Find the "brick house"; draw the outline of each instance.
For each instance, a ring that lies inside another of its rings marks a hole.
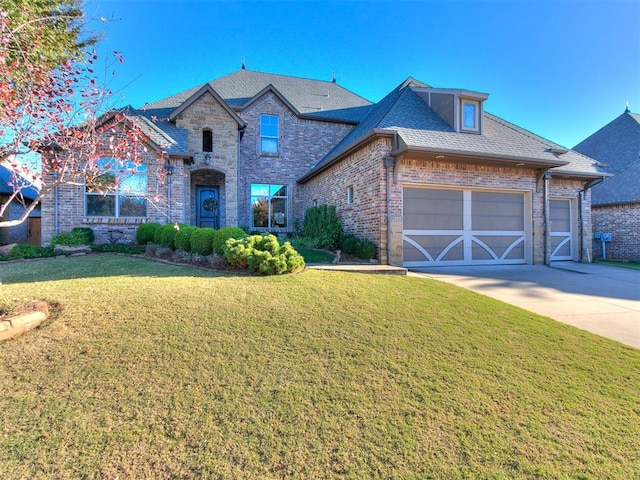
[[[308,207],[325,203],[336,205],[346,231],[375,242],[381,262],[411,266],[530,263],[583,259],[591,246],[590,186],[604,176],[594,160],[555,144],[483,111],[487,94],[465,90],[437,89],[409,78],[375,105],[335,83],[242,70],[127,113],[129,117],[146,131],[150,146],[140,180],[133,183],[156,200],[152,202],[116,194],[107,211],[103,207],[104,201],[78,187],[60,187],[57,204],[50,198],[43,202],[43,242],[47,242],[56,231],[91,225],[98,241],[132,240],[137,225],[143,221],[176,222],[217,228],[232,225],[252,230],[289,233]],[[165,182],[157,182],[161,170],[167,173]]]
[[[612,176],[593,188],[592,201],[593,231],[600,233],[611,233],[612,237],[606,246],[607,259],[630,260],[640,261],[640,114],[631,113],[627,107],[624,113],[575,146],[574,149],[599,161]],[[601,238],[596,238],[594,242],[594,257],[602,258]]]
[[[37,205],[34,210],[30,213],[26,221],[12,227],[0,228],[0,245],[17,243],[36,245],[40,245],[41,240],[40,233],[40,225],[41,218],[40,205]],[[22,217],[26,209],[39,195],[39,184],[33,185],[29,180],[25,180],[23,188],[20,189],[20,196],[14,199],[8,204],[0,221],[5,221],[16,220]],[[0,163],[0,204],[4,204],[9,201],[11,196],[14,192],[14,185],[16,182],[14,170]],[[11,162],[17,162],[13,158]]]

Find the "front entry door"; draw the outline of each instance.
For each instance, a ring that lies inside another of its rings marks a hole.
[[[196,186],[196,222],[198,227],[208,227],[218,229],[219,227],[219,187],[215,186]]]

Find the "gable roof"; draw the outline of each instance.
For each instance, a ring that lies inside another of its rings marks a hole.
[[[0,194],[6,194],[11,195],[14,191],[13,182],[14,184],[14,172],[1,163],[0,164]],[[33,200],[37,198],[39,194],[39,188],[27,179],[24,179],[25,185],[29,185],[21,189],[21,193],[24,198],[29,200]],[[21,176],[17,174],[19,183]]]
[[[427,85],[409,77],[372,108],[362,122],[304,176],[299,181],[304,182],[351,151],[373,134],[392,134],[398,138],[393,154],[400,154],[406,151],[438,153],[452,156],[528,164],[537,168],[551,168],[556,175],[596,178],[603,176],[594,160],[573,151],[567,151],[559,145],[486,112],[483,117],[483,130],[482,135],[458,132],[447,123],[414,91],[415,87],[421,88]],[[560,156],[557,152],[566,152]]]
[[[336,83],[241,69],[235,72],[207,83],[232,109],[241,110],[257,95],[262,94],[264,89],[270,85],[280,93],[293,107],[302,116],[323,120],[342,121],[355,123],[363,117],[372,103],[367,100],[342,87]],[[143,110],[170,109],[176,109],[203,87],[200,85],[144,106]]]
[[[640,115],[632,113],[627,110],[622,114],[574,147],[574,149],[596,159],[603,164],[605,169],[615,176],[594,187],[592,191],[592,205],[598,205],[640,202],[640,183],[638,179],[640,174]]]

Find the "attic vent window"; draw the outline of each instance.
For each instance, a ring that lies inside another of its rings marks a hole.
[[[464,130],[478,132],[479,130],[479,110],[480,112],[479,102],[475,101],[467,100],[461,100],[461,130]]]

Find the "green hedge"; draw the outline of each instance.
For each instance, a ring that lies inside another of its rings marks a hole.
[[[188,226],[187,225],[170,223],[161,227],[154,235],[154,243],[161,245],[161,246],[175,250],[175,237],[178,231],[183,228]],[[160,241],[156,241],[157,238]]]
[[[175,249],[187,252],[191,252],[191,237],[194,231],[198,230],[198,227],[190,226],[180,228],[177,232],[174,239]]]
[[[137,243],[141,245],[145,245],[148,243],[155,243],[154,237],[157,231],[161,229],[162,225],[158,223],[152,222],[142,223],[137,229],[136,232],[136,239]]]
[[[53,236],[50,245],[52,246],[59,245],[68,246],[89,245],[93,243],[94,239],[94,234],[92,229],[88,227],[78,227],[69,232],[63,232]]]
[[[0,261],[5,261],[19,259],[50,257],[54,256],[53,246],[44,247],[25,244],[16,244],[7,255],[0,255]]]
[[[213,250],[214,239],[217,233],[215,229],[211,228],[196,228],[192,233],[190,241],[191,241],[191,252],[201,255],[210,255]]]
[[[238,227],[223,227],[217,231],[212,243],[214,253],[219,255],[223,255],[226,242],[231,238],[238,239],[242,239],[248,236],[247,235],[244,230]]]
[[[368,240],[361,240],[357,243],[355,252],[356,256],[362,259],[372,259],[376,258],[376,245],[372,242]]]
[[[272,235],[254,235],[240,239],[230,239],[225,243],[224,252],[225,259],[232,265],[265,275],[273,275],[287,273],[293,273],[304,269],[305,265],[303,257],[293,248],[289,242],[280,245],[276,236]]]

